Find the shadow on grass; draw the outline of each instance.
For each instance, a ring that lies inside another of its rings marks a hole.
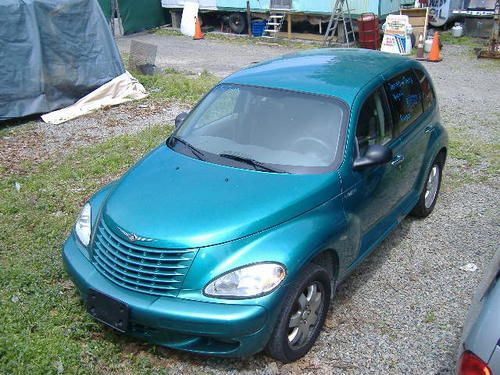
[[[40,116],[40,114],[32,114],[34,115],[30,115],[22,117],[4,120],[0,120],[0,136],[4,135],[3,133],[7,132],[13,128],[15,128],[18,126],[26,124],[30,122],[39,122],[41,121]]]

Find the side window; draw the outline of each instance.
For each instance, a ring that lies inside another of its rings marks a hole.
[[[356,131],[356,136],[358,144],[359,155],[363,157],[369,145],[375,144],[379,144],[383,145],[392,139],[392,126],[385,100],[384,92],[379,88],[375,93],[368,97],[361,108],[358,118],[358,121]]]
[[[396,136],[400,134],[423,112],[422,99],[422,95],[419,83],[413,71],[409,70],[393,78],[386,83],[387,93],[391,109]]]
[[[416,69],[415,72],[417,77],[419,81],[422,92],[422,98],[424,107],[424,111],[433,106],[435,102],[435,95],[433,89],[429,80],[425,73],[423,71]]]

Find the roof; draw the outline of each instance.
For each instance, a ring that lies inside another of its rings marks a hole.
[[[283,56],[250,66],[233,74],[225,79],[223,83],[243,84],[314,93],[339,97],[344,100],[351,105],[356,95],[362,88],[376,77],[410,59],[398,55],[363,49],[316,49]]]

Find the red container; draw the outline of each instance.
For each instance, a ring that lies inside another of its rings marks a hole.
[[[358,41],[361,48],[372,49],[376,50],[380,48],[380,42],[379,19],[375,14],[371,13],[364,13],[357,19],[358,33]]]

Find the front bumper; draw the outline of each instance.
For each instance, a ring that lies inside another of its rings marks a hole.
[[[160,297],[139,293],[122,288],[101,275],[82,252],[72,234],[63,246],[63,263],[85,301],[90,287],[123,302],[129,306],[129,327],[125,333],[164,346],[204,354],[232,357],[246,357],[261,351],[269,339],[273,327],[273,323],[266,308],[262,306],[225,303],[210,303],[170,297]]]

